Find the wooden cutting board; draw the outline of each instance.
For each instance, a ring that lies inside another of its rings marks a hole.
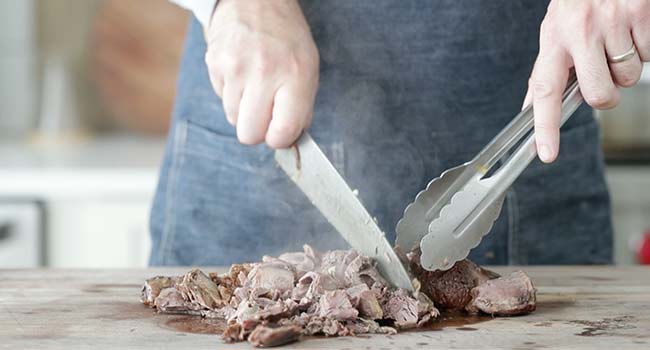
[[[542,349],[563,347],[593,349],[650,349],[650,267],[525,267],[538,289],[538,310],[530,315],[519,317],[457,320],[434,325],[431,331],[408,332],[392,336],[375,335],[359,337],[317,338],[293,344],[289,348],[320,349],[422,349],[493,348]],[[210,324],[195,323],[189,327],[184,316],[159,315],[139,304],[139,295],[142,282],[148,277],[160,274],[183,274],[188,268],[170,268],[166,269],[111,270],[0,270],[0,348],[17,349],[68,349],[75,348],[112,349],[239,349],[250,348],[248,343],[229,345],[223,344],[218,335],[187,333],[183,328],[191,328],[195,331],[210,331]],[[515,269],[509,267],[494,269],[503,274]]]

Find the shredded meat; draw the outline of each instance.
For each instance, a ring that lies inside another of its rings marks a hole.
[[[303,252],[284,253],[277,258],[266,256],[258,263],[232,265],[229,272],[222,274],[206,273],[195,269],[180,277],[154,277],[146,281],[142,291],[142,302],[160,312],[189,314],[226,320],[228,325],[222,335],[225,342],[249,341],[253,346],[264,347],[281,345],[298,340],[301,335],[343,336],[367,333],[395,334],[398,329],[421,327],[440,315],[438,308],[488,313],[498,315],[510,315],[533,311],[535,304],[535,291],[529,278],[522,272],[503,278],[466,260],[459,262],[450,270],[443,272],[430,272],[420,268],[417,251],[408,255],[408,263],[413,274],[419,279],[420,291],[414,293],[390,287],[378,272],[373,261],[353,250],[336,250],[319,254],[306,245]]]

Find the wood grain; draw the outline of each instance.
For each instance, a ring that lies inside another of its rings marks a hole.
[[[486,348],[546,349],[550,348],[619,349],[650,349],[650,269],[642,267],[525,267],[538,289],[538,310],[529,316],[495,319],[462,327],[457,325],[437,331],[404,333],[393,336],[376,335],[360,338],[317,338],[295,344],[288,348],[319,349],[441,349]],[[178,320],[178,316],[158,315],[138,302],[141,283],[145,278],[160,274],[183,274],[188,268],[164,269],[120,270],[0,270],[0,348],[25,349],[31,348],[48,349],[88,348],[99,349],[167,349],[238,349],[251,348],[247,343],[225,345],[215,334],[193,334],[177,331],[170,325]],[[516,268],[495,268],[501,274]],[[216,271],[207,267],[206,271]]]

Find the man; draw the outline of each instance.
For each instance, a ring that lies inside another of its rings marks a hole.
[[[618,103],[618,88],[632,86],[639,80],[643,61],[650,60],[650,2],[645,0],[611,1],[530,0],[512,1],[451,0],[447,1],[336,0],[220,0],[211,12],[215,1],[176,0],[194,11],[200,20],[191,24],[180,74],[177,101],[152,216],[152,265],[215,265],[259,259],[261,255],[297,250],[306,242],[320,249],[346,246],[344,241],[274,163],[272,149],[290,146],[306,127],[330,158],[393,241],[393,229],[404,208],[426,184],[443,170],[469,160],[515,116],[523,104],[532,103],[536,112],[535,129],[538,154],[543,162],[534,162],[509,190],[503,211],[492,232],[469,257],[484,264],[585,264],[612,262],[610,210],[596,123],[588,106],[581,107],[559,133],[560,102],[571,66],[575,68],[584,98],[594,108],[610,108]]]

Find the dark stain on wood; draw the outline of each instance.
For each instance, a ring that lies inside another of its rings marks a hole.
[[[594,276],[576,276],[576,279],[578,279],[590,281],[615,281],[618,279],[610,277]]]
[[[82,288],[82,292],[89,293],[108,293],[108,292],[112,293],[116,289],[133,289],[138,291],[143,287],[139,284],[129,284],[112,283],[108,284],[92,284]]]
[[[162,315],[167,319],[161,323],[164,327],[180,332],[200,334],[222,334],[226,327],[226,320],[205,318],[198,316],[185,315],[175,316]]]
[[[152,317],[156,312],[136,301],[134,302],[110,302],[102,303],[101,312],[92,318],[99,319],[118,320],[140,319]]]
[[[487,315],[469,315],[465,313],[457,313],[443,312],[439,317],[428,325],[415,330],[418,331],[439,331],[448,328],[473,328],[470,330],[477,330],[476,328],[468,327],[467,326],[489,321],[495,319],[491,316]]]
[[[592,337],[593,336],[604,336],[621,335],[616,331],[636,328],[637,327],[628,323],[635,318],[631,316],[618,316],[620,317],[604,318],[601,320],[594,321],[582,320],[573,320],[568,322],[570,323],[584,326],[583,330],[575,335],[580,336]]]
[[[574,306],[576,302],[576,298],[565,298],[563,299],[547,300],[543,300],[537,301],[536,309],[535,313],[539,315],[541,313],[550,313],[565,309]]]
[[[226,326],[226,321],[219,319],[209,319],[198,316],[186,315],[157,315],[163,319],[159,324],[166,328],[180,332],[200,334],[222,334]],[[448,328],[454,328],[464,331],[475,331],[479,329],[467,326],[491,320],[494,317],[483,315],[469,315],[462,313],[443,313],[438,319],[423,327],[402,332],[415,332],[438,331]],[[148,317],[152,316],[152,310],[143,307],[137,308],[138,310],[131,309],[133,305],[122,305],[122,312],[120,317],[129,318],[133,318],[135,313],[139,316]],[[369,335],[359,335],[356,337],[369,338]],[[116,315],[104,315],[103,318],[110,318]],[[340,340],[346,340],[343,336]]]

